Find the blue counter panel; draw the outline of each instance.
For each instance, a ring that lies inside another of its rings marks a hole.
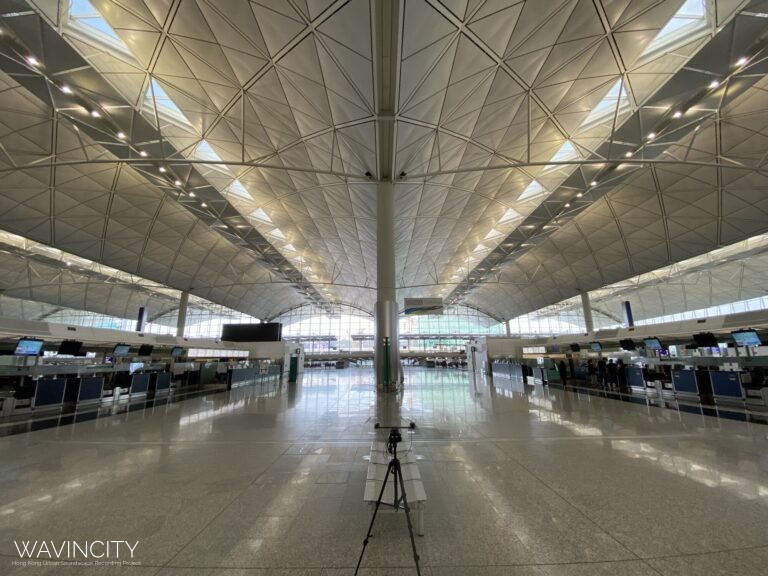
[[[36,407],[57,405],[62,403],[65,389],[66,379],[62,378],[42,378],[37,381],[34,406]]]

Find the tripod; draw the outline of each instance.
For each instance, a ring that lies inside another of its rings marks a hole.
[[[403,440],[398,427],[392,427],[387,443],[387,450],[393,456],[389,463],[375,507],[366,537],[363,542],[363,546],[354,575],[358,574],[363,557],[370,538],[379,508],[382,504],[393,507],[397,511],[401,506],[405,512],[417,575],[421,576],[419,561],[419,557],[417,553],[407,497],[400,462],[397,455],[397,444]],[[394,484],[394,499],[392,504],[382,502],[385,489],[391,474]],[[402,495],[398,496],[398,484]]]

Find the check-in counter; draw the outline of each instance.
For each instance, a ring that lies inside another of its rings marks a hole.
[[[733,371],[710,371],[709,373],[715,404],[730,405],[739,405],[743,404],[745,398],[745,394],[741,379],[741,373]]]
[[[66,386],[64,398],[64,402],[77,404],[77,406],[100,402],[104,385],[104,377],[100,376],[79,377],[71,377],[66,379]]]
[[[171,380],[171,376],[170,372],[155,372],[150,374],[149,387],[147,393],[148,398],[152,398],[161,395],[167,394],[170,392]]]
[[[672,370],[672,380],[675,392],[678,399],[686,399],[698,401],[700,398],[700,393],[698,384],[696,374],[693,370]]]
[[[34,397],[32,404],[32,408],[36,410],[43,409],[56,409],[61,408],[64,399],[64,395],[66,384],[66,378],[39,378],[36,383],[36,387]]]
[[[646,385],[645,376],[642,368],[631,366],[626,367],[627,382],[632,392],[638,394],[646,394]]]
[[[149,387],[150,375],[149,373],[134,373],[131,378],[130,390],[129,392],[131,398],[142,396],[146,396]]]

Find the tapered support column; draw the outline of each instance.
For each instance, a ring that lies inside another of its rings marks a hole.
[[[592,312],[590,300],[588,292],[581,292],[581,298],[586,331],[590,333],[594,332],[594,328]]]
[[[377,190],[377,300],[375,310],[375,368],[377,389],[381,391],[393,391],[397,389],[399,380],[399,331],[395,281],[394,200],[394,190],[391,182],[379,182]]]
[[[189,292],[182,292],[180,298],[178,311],[177,324],[176,336],[182,338],[184,334],[186,324],[186,320],[189,296]]]

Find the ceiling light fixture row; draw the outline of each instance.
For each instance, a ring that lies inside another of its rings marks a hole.
[[[672,108],[669,115],[656,130],[649,132],[641,145],[633,150],[624,151],[624,158],[631,158],[643,149],[644,145],[655,141],[659,134],[663,132],[672,121],[681,119],[696,102],[709,95],[715,90],[727,84],[733,75],[737,73],[747,65],[764,46],[756,45],[735,61],[732,71],[721,79],[713,79],[708,86],[688,101],[685,105],[678,108]],[[584,191],[580,191],[575,195],[575,199],[582,199],[589,190],[599,186],[600,176],[604,177],[609,170],[615,170],[617,165],[612,165],[601,170],[596,179],[590,181],[588,188]],[[506,244],[508,255],[519,250],[535,245],[528,242],[524,242],[518,246]],[[569,209],[575,200],[564,200],[563,209]],[[471,273],[467,277],[468,283],[474,280]],[[697,125],[694,130],[698,131],[701,125]],[[454,297],[453,302],[458,301]]]
[[[678,108],[673,108],[671,113],[656,130],[649,132],[645,138],[646,143],[654,142],[657,138],[671,123],[673,119],[676,120],[681,119],[694,104],[697,101],[728,82],[732,75],[749,63],[753,56],[745,56],[739,58],[734,64],[734,71],[729,74],[721,80],[716,79],[711,81],[707,89],[700,93],[683,106]],[[634,150],[629,150],[624,153],[624,158],[632,158],[637,152],[641,151],[642,147]],[[589,185],[590,189],[598,186],[597,180],[592,180]],[[585,192],[580,192],[576,194],[576,198],[582,198]],[[567,201],[564,205],[565,209],[570,207],[570,202]],[[615,165],[607,169],[615,169]]]
[[[738,58],[733,65],[733,70],[722,78],[711,80],[707,87],[681,107],[672,109],[671,118],[676,120],[682,118],[693,105],[693,104],[709,94],[713,91],[728,83],[732,76],[740,71],[743,67],[747,65],[754,56],[754,54],[748,54]],[[668,117],[658,131],[652,131],[646,137],[646,142],[651,142],[655,140],[658,134],[666,128],[671,122],[670,118]],[[632,156],[634,152],[627,152],[624,156],[628,158]]]
[[[0,36],[4,42],[10,44],[12,51],[51,85],[63,94],[68,96],[83,108],[87,115],[96,120],[100,119],[106,126],[105,132],[113,134],[115,139],[126,145],[142,158],[148,158],[148,151],[132,146],[126,133],[118,128],[110,119],[104,108],[94,103],[80,94],[68,84],[52,79],[45,73],[42,61],[29,51],[15,35],[6,33],[4,29],[0,27]],[[159,165],[157,170],[173,185],[180,189],[180,194],[184,193],[182,180],[174,175],[166,166]],[[310,300],[325,308],[323,298],[308,286],[308,290],[313,293]],[[200,198],[200,207],[205,209],[209,208],[208,204]],[[188,195],[191,199],[196,197],[195,192],[189,192]],[[72,125],[76,131],[78,127],[76,123]],[[235,226],[230,226],[234,231]]]
[[[44,66],[41,60],[21,46],[20,42],[14,38],[10,38],[17,46],[14,47],[18,53],[24,53],[28,54],[24,58],[25,62],[32,67],[44,78],[51,84],[64,94],[72,96],[76,103],[80,104],[89,116],[94,119],[105,119],[106,127],[106,132],[112,132],[118,141],[127,142],[127,134],[123,131],[117,128],[109,119],[103,108],[79,94],[69,85],[65,83],[56,81],[49,77],[44,71]],[[139,148],[135,148],[128,142],[128,146],[135,150],[142,159],[148,157],[148,153],[144,150]],[[160,172],[166,172],[165,167],[160,167]]]

